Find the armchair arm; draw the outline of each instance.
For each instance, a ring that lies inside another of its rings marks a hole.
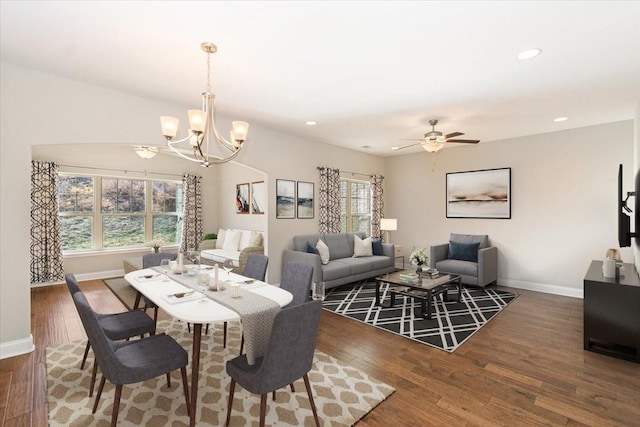
[[[310,253],[286,249],[283,252],[283,270],[285,265],[291,261],[307,263],[313,267],[313,276],[312,281],[323,281],[322,267],[321,260],[319,255]]]
[[[239,265],[238,270],[241,275],[244,271],[247,261],[249,254],[253,253],[262,254],[264,253],[264,248],[261,246],[252,246],[244,248],[240,253],[239,258]]]
[[[435,245],[430,247],[429,264],[429,268],[435,268],[437,262],[448,258],[449,244],[445,243],[443,244]]]
[[[497,281],[497,247],[489,247],[478,250],[478,286],[484,286]]]

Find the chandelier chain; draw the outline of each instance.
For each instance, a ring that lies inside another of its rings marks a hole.
[[[210,61],[211,53],[209,52],[207,52],[207,92],[211,92],[211,85],[210,80],[211,82],[210,76],[211,72]]]

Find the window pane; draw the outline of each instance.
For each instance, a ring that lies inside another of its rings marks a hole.
[[[182,230],[181,223],[177,215],[153,215],[153,240],[159,240],[166,244],[173,243],[178,243],[180,240],[180,235]]]
[[[72,216],[61,216],[60,219],[61,239],[62,243],[62,250],[67,250],[90,249],[92,248],[93,234],[92,235],[93,225],[93,219],[91,216],[83,215],[74,215]]]
[[[113,248],[131,246],[139,246],[145,244],[145,220],[144,216],[128,215],[103,216],[103,248]]]
[[[131,180],[107,178],[102,178],[102,213],[119,212],[145,212],[145,181],[141,180]]]
[[[92,177],[74,176],[59,176],[58,185],[59,212],[93,212],[94,204],[94,182]]]
[[[152,187],[152,194],[153,212],[163,213],[166,212],[178,212],[182,210],[182,183],[164,182],[153,182]]]

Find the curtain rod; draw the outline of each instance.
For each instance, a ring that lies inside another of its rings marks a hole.
[[[122,172],[126,174],[131,172],[134,173],[139,173],[143,174],[173,176],[182,178],[184,175],[162,172],[156,172],[144,170],[144,171],[131,170],[108,168],[94,167],[86,166],[70,165],[62,164],[58,164],[58,166],[76,168],[103,171]]]
[[[369,177],[371,177],[375,174],[368,174],[355,172],[339,169],[340,173],[342,173],[354,175],[359,175]],[[324,167],[318,166],[317,168],[318,170],[327,168],[329,167]]]

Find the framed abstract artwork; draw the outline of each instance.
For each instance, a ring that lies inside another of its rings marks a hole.
[[[243,183],[241,184],[237,184],[236,197],[236,214],[249,214],[250,206],[250,188],[249,183]]]
[[[251,214],[264,214],[265,210],[265,184],[263,180],[258,182],[251,182]]]
[[[295,218],[296,211],[295,200],[295,181],[278,179],[276,181],[276,218],[283,219],[287,219]]]
[[[296,203],[297,213],[297,217],[303,219],[314,218],[314,183],[310,182],[297,181],[297,196]]]
[[[446,173],[446,218],[478,218],[511,219],[511,168],[500,168],[452,173]]]

